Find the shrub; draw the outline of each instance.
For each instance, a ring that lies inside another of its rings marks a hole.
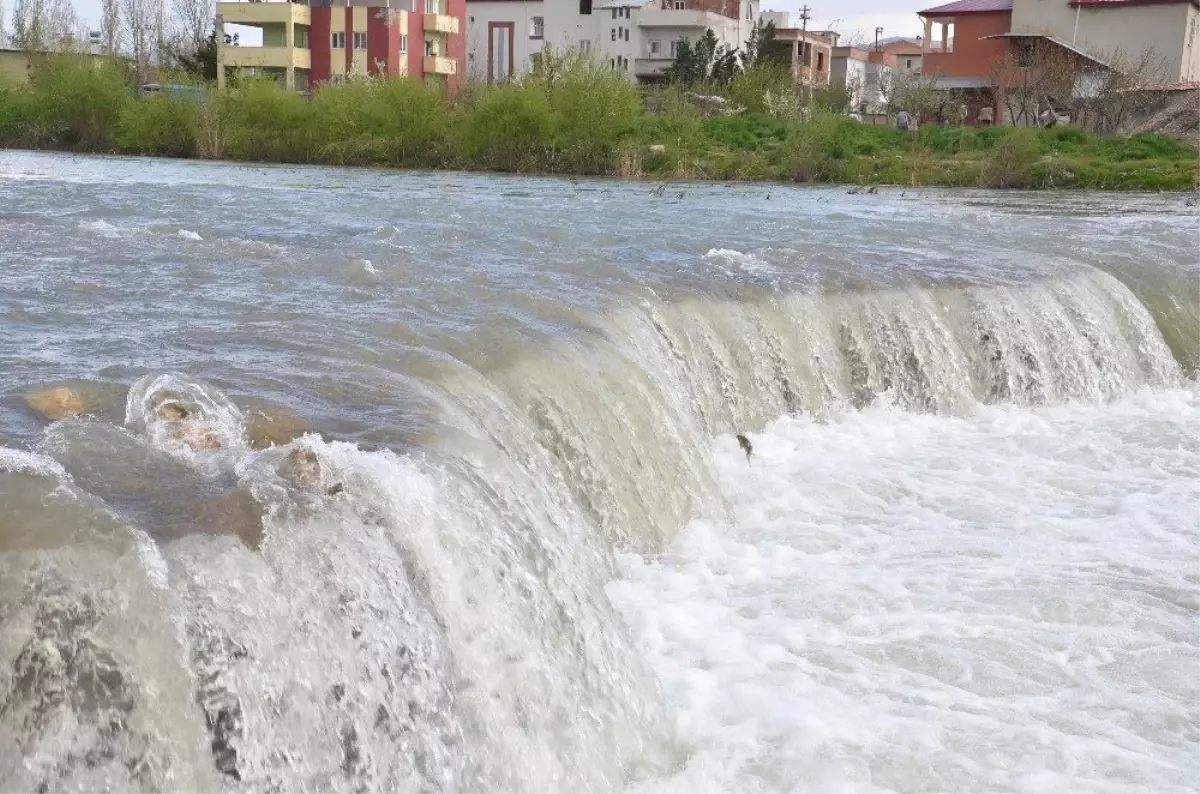
[[[284,89],[271,80],[250,80],[227,92],[220,106],[220,120],[224,154],[234,159],[252,161],[308,162],[312,155],[310,136],[310,107],[299,94]]]
[[[783,168],[795,181],[802,182],[824,181],[830,178],[839,161],[847,155],[846,141],[839,133],[842,126],[839,116],[821,111],[813,111],[806,120],[793,124],[783,145]]]
[[[312,127],[310,134],[316,154],[324,162],[360,164],[383,163],[399,166],[430,166],[439,164],[446,136],[447,114],[442,96],[419,81],[406,79],[381,79],[326,86],[315,91],[309,118]]]
[[[505,84],[482,91],[469,111],[462,126],[462,148],[469,159],[476,167],[516,172],[534,170],[542,165],[551,140],[552,118],[549,103],[544,90],[538,85]]]
[[[642,109],[637,91],[621,73],[597,65],[586,58],[568,56],[560,59],[555,68],[543,70],[541,77],[530,82],[530,87],[540,85],[546,92],[556,123],[556,139],[560,167],[577,173],[605,173],[613,171],[616,165],[616,154],[622,140],[635,130]],[[555,55],[547,51],[542,54],[543,62]]]
[[[769,61],[735,74],[730,83],[723,93],[733,105],[745,108],[749,114],[763,114],[770,113],[771,109],[768,105],[768,94],[778,110],[784,103],[780,101],[779,97],[789,97],[794,116],[796,87],[787,65]]]
[[[1034,168],[1040,157],[1039,150],[1038,131],[1034,129],[1024,128],[1014,130],[999,141],[983,165],[982,178],[985,185],[993,187],[1006,188],[1028,187],[1032,185],[1034,177]]]
[[[116,134],[117,145],[124,151],[136,153],[187,157],[196,156],[196,131],[197,102],[189,99],[179,99],[160,94],[141,101],[126,103],[117,121]]]
[[[124,107],[136,98],[119,66],[109,63],[98,63],[86,56],[60,54],[36,58],[29,88],[31,105],[36,109],[30,120],[36,129],[36,143],[97,151],[112,149],[117,121]]]

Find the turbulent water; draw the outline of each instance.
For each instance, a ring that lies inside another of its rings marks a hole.
[[[91,158],[0,153],[0,790],[600,790],[673,791],[1194,790],[1200,777],[1200,558],[1199,221],[1182,197],[915,191],[849,196],[844,190],[712,185],[670,186]],[[74,390],[84,413],[49,423],[25,405],[26,394],[55,385]],[[295,431],[260,444],[263,425]]]

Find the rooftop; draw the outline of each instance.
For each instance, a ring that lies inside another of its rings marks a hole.
[[[931,8],[918,12],[919,16],[933,16],[975,13],[1013,11],[1013,0],[958,0],[958,1]]]

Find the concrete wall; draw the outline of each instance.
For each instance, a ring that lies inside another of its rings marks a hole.
[[[530,2],[513,2],[509,0],[492,0],[485,2],[472,0],[467,5],[467,80],[483,82],[488,79],[489,23],[511,23],[513,27],[513,66],[517,76],[527,73],[532,68],[533,56],[543,48],[545,39],[532,39],[534,17],[545,17],[542,0]]]
[[[1052,35],[1078,47],[1094,57],[1109,62],[1117,52],[1122,54],[1117,60],[1136,61],[1145,50],[1153,49],[1156,58],[1163,62],[1166,73],[1157,78],[1165,82],[1196,80],[1200,74],[1200,68],[1197,64],[1197,11],[1188,0],[1180,0],[1113,7],[1072,7],[1068,0],[1015,0],[1012,15],[1012,32]]]

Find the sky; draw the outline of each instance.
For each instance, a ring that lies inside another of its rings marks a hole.
[[[809,29],[834,29],[844,32],[861,31],[866,40],[873,40],[875,26],[884,27],[883,37],[898,36],[916,36],[922,31],[916,12],[926,7],[940,4],[938,0],[762,0],[762,9],[791,12],[797,25],[799,8],[806,3],[810,8],[811,17]],[[82,20],[93,23],[100,18],[101,0],[74,0],[77,11]],[[7,9],[11,9],[12,0],[0,0]]]

